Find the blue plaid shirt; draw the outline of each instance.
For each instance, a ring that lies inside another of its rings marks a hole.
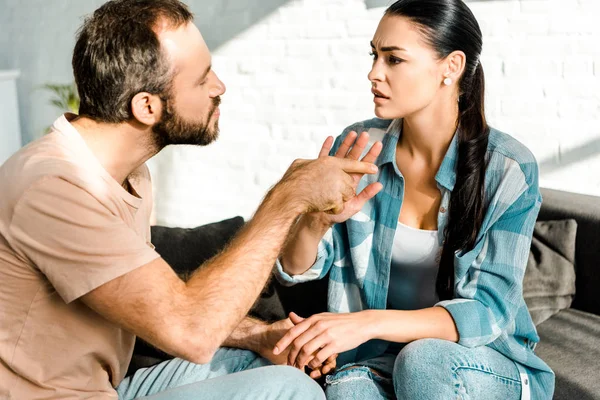
[[[514,360],[521,374],[523,399],[535,398],[544,399],[551,398],[554,387],[554,373],[533,351],[539,338],[523,298],[522,285],[535,223],[542,201],[538,183],[538,167],[534,157],[527,148],[511,137],[491,128],[487,155],[489,160],[485,178],[485,197],[486,213],[474,247],[471,251],[455,254],[455,273],[454,299],[437,303],[452,315],[459,333],[459,344],[467,347],[488,346]],[[277,261],[278,279],[288,285],[324,278],[329,272],[328,311],[337,313],[356,312],[368,309],[386,309],[390,271],[392,245],[404,194],[404,179],[396,164],[396,146],[401,133],[402,120],[373,119],[349,126],[336,141],[330,154],[334,154],[344,137],[352,130],[357,132],[368,131],[372,143],[381,140],[384,148],[376,161],[380,171],[374,175],[365,175],[359,185],[359,190],[378,180],[383,186],[383,190],[366,204],[362,210],[344,223],[334,225],[326,234],[320,243],[315,264],[302,275],[290,276],[283,271],[281,264]],[[442,196],[441,205],[438,214],[438,241],[441,246],[446,225],[450,196],[456,181],[457,140],[456,134],[435,177]],[[373,340],[339,356],[338,365],[375,357],[385,352],[388,342]]]

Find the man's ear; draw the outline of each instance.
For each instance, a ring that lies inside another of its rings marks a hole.
[[[162,102],[159,96],[145,92],[140,92],[134,96],[131,102],[131,108],[133,116],[137,121],[145,125],[151,126],[160,121],[162,111]]]

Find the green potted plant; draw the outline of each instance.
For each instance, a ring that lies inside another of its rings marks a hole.
[[[79,110],[79,106],[80,102],[75,84],[71,83],[72,84],[45,84],[42,88],[51,92],[53,96],[50,100],[51,104],[63,112],[71,112],[77,114]]]

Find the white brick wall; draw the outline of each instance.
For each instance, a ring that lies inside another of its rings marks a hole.
[[[374,116],[367,75],[370,68],[369,43],[384,9],[366,10],[363,0],[296,0],[288,3],[213,52],[215,69],[228,88],[221,107],[221,138],[207,148],[175,147],[166,149],[151,163],[155,184],[155,214],[157,224],[192,226],[238,215],[249,218],[269,187],[276,182],[294,159],[314,157],[326,135],[337,135],[350,123]],[[523,141],[535,154],[541,167],[542,186],[600,195],[600,26],[597,22],[600,12],[600,0],[498,0],[469,3],[484,31],[484,52],[482,61],[487,77],[487,115],[491,124]]]

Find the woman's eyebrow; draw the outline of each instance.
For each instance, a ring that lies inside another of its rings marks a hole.
[[[381,51],[386,52],[397,50],[402,51],[406,51],[406,49],[396,46],[386,46],[381,48]],[[374,45],[372,41],[371,40],[370,44],[373,49],[376,49],[376,46]]]

